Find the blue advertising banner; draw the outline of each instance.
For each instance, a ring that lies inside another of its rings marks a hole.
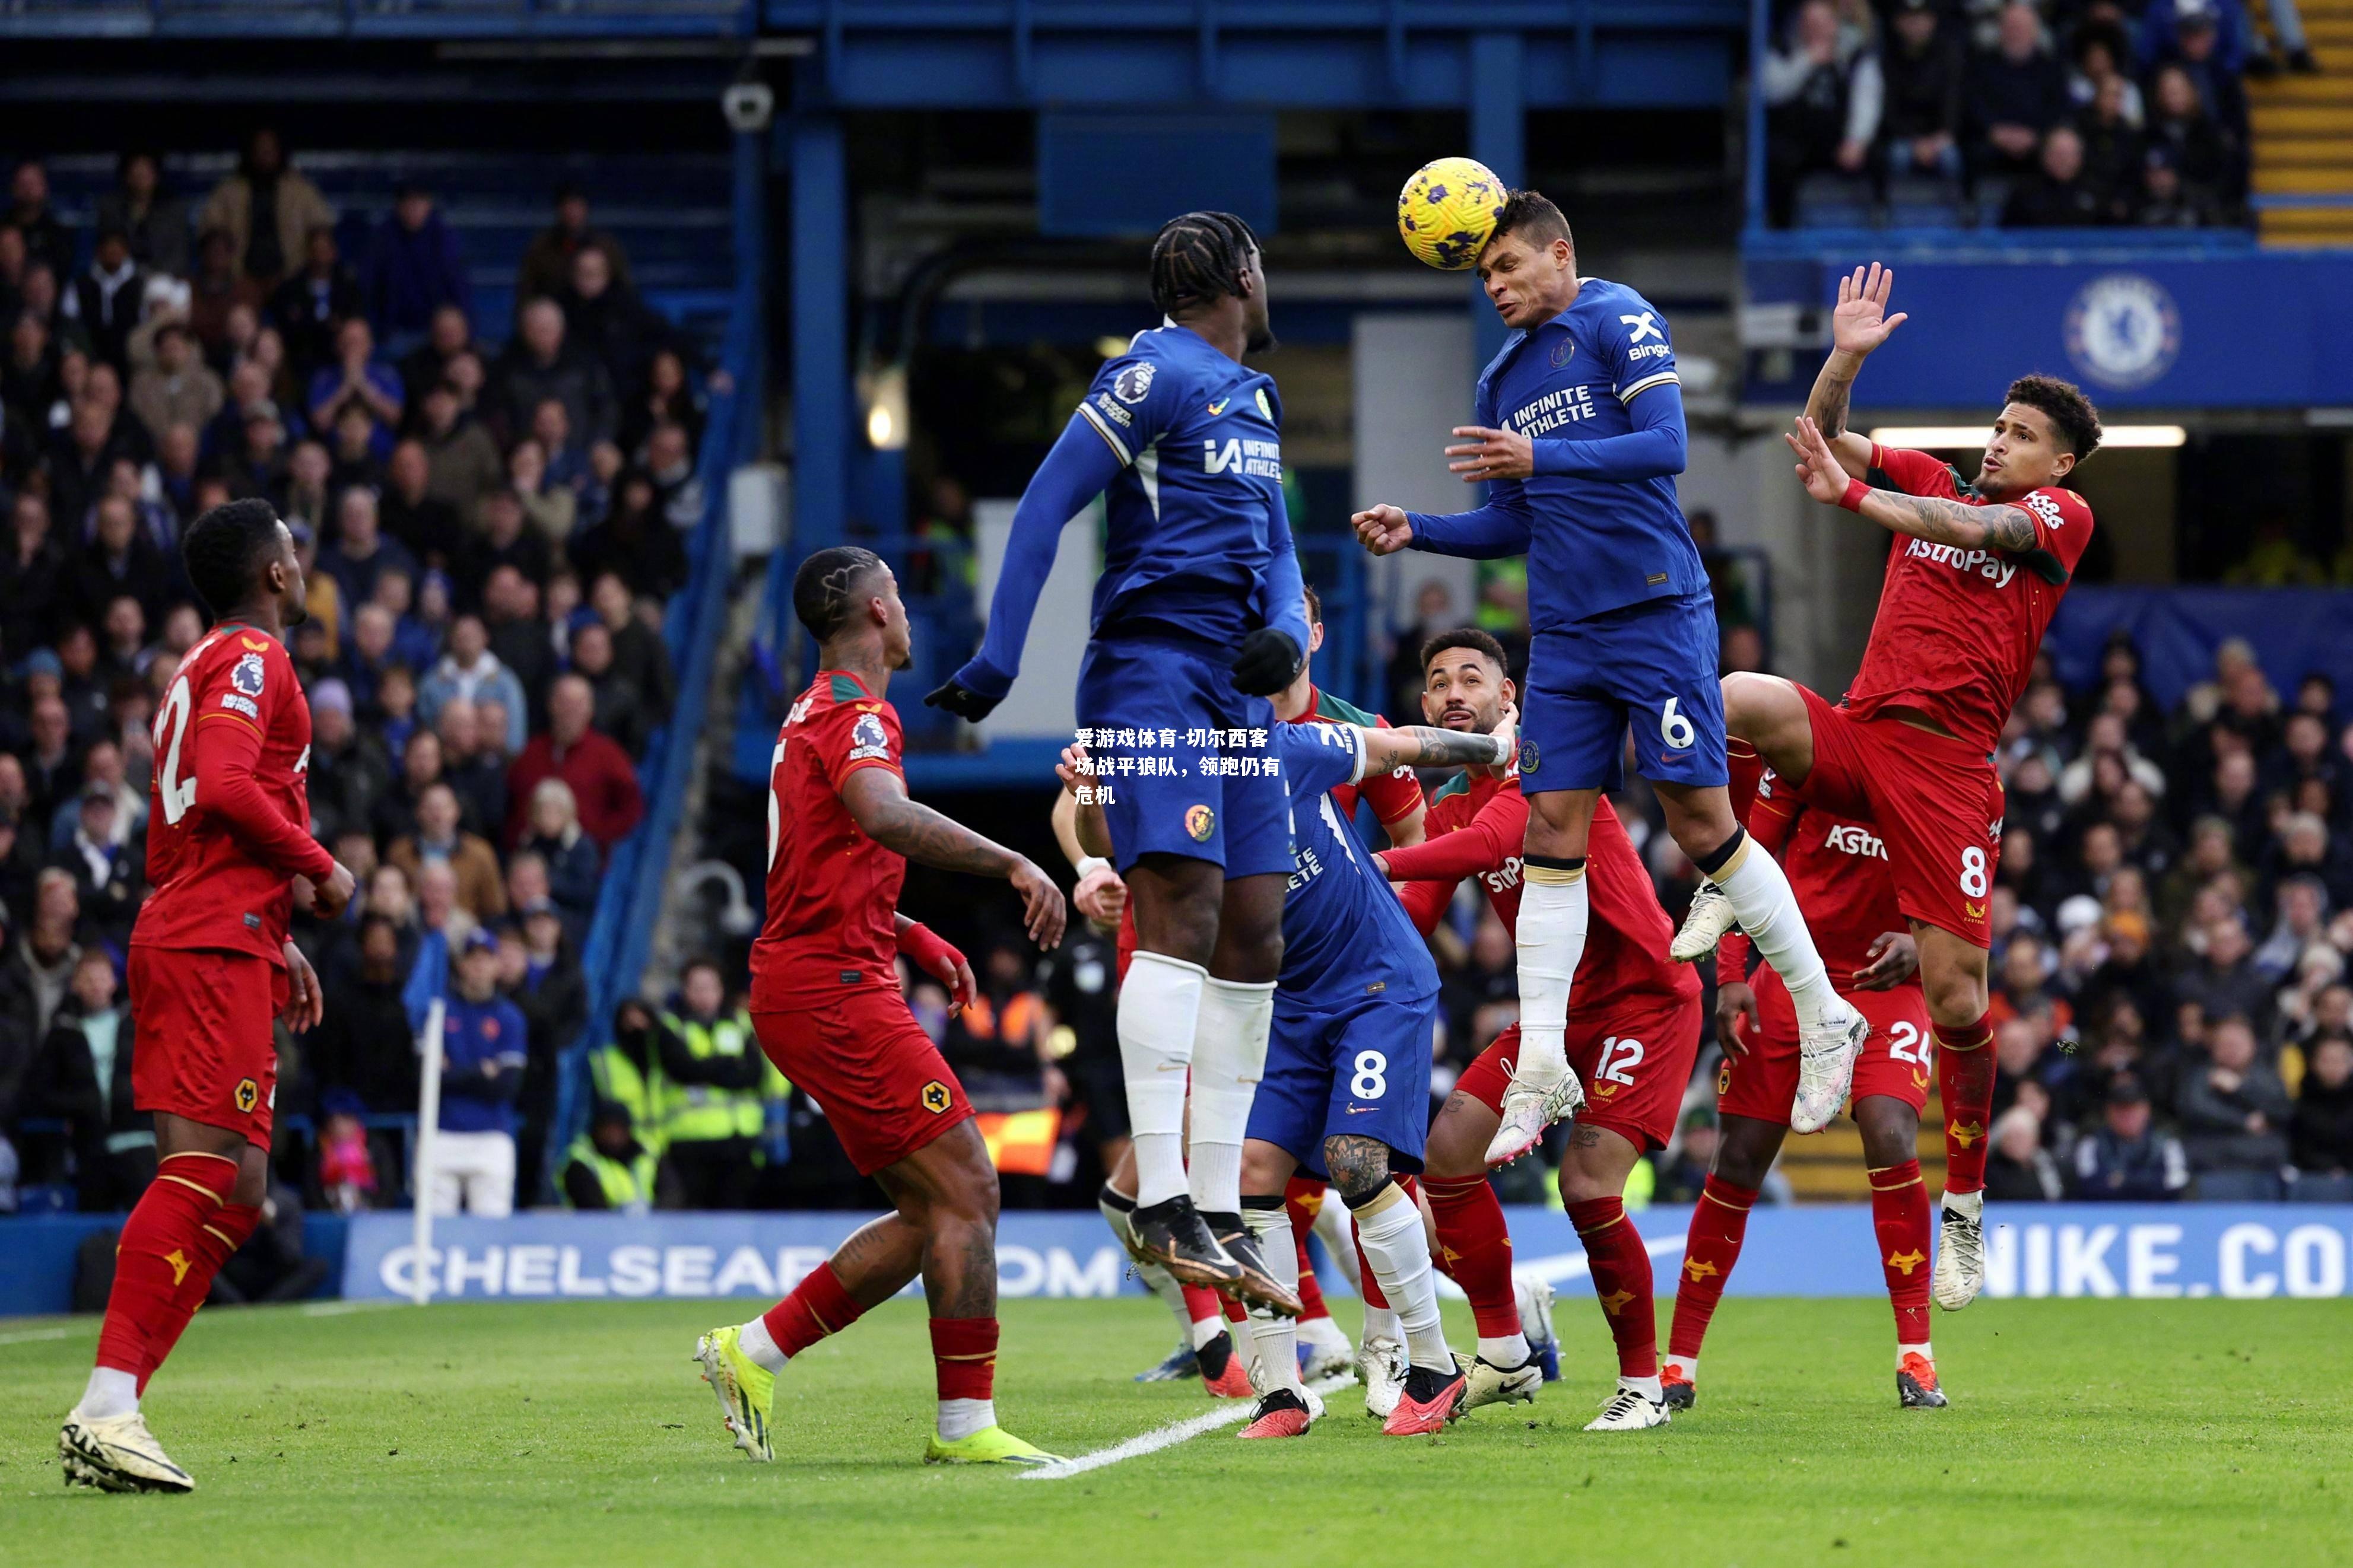
[[[2343,1297],[2353,1205],[2018,1205],[1997,1210],[1989,1231],[1988,1294],[1997,1297]],[[435,1300],[709,1298],[773,1299],[786,1292],[870,1215],[846,1214],[595,1215],[549,1213],[493,1221],[461,1218],[438,1222],[425,1272]],[[1884,1288],[1867,1206],[1758,1208],[1754,1211],[1732,1295],[1875,1298]],[[1092,1213],[1008,1213],[999,1230],[1000,1293],[1008,1298],[1088,1299],[1142,1293],[1124,1255]],[[360,1215],[352,1222],[343,1284],[348,1299],[408,1299],[418,1268],[406,1215]],[[1508,1209],[1518,1270],[1564,1287],[1588,1278],[1587,1258],[1566,1215],[1545,1208]],[[1661,1207],[1634,1216],[1647,1239],[1662,1296],[1672,1295],[1690,1210]],[[1345,1291],[1345,1281],[1326,1268],[1326,1289]]]
[[[2194,259],[2151,255],[2116,259],[2037,258],[1901,261],[1893,307],[1910,312],[1910,322],[1872,356],[1864,385],[1871,408],[1945,409],[1995,405],[2010,379],[2029,372],[2051,373],[2082,384],[2103,409],[2353,405],[2353,313],[2343,303],[2353,289],[2353,258],[2323,251],[2264,251]],[[1814,303],[1834,304],[1839,266],[1822,265]],[[1874,258],[1860,251],[1847,266]]]
[[[2063,601],[2045,639],[2061,682],[2078,691],[2096,681],[2106,640],[2113,632],[2126,632],[2142,656],[2144,682],[2161,707],[2169,712],[2193,685],[2214,679],[2216,651],[2228,637],[2244,638],[2286,700],[2302,676],[2315,671],[2330,677],[2342,699],[2353,693],[2353,591],[2308,588],[2147,587],[2095,584],[2072,588]]]

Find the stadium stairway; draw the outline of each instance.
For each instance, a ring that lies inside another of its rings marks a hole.
[[[2353,246],[2353,0],[2300,0],[2309,44],[2323,68],[2318,75],[2290,74],[2248,84],[2253,121],[2253,197],[2263,243],[2273,246]]]

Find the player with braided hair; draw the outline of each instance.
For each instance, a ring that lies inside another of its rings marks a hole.
[[[977,722],[1008,694],[1064,526],[1099,494],[1106,500],[1106,542],[1076,701],[1117,867],[1130,889],[1140,941],[1118,1002],[1117,1026],[1137,1172],[1136,1247],[1177,1278],[1294,1315],[1301,1303],[1272,1270],[1240,1214],[1241,1144],[1269,1044],[1292,852],[1285,780],[1267,747],[1276,694],[1303,668],[1311,640],[1282,487],[1281,405],[1271,379],[1240,362],[1273,345],[1260,247],[1247,224],[1230,213],[1191,212],[1168,221],[1151,247],[1150,287],[1165,320],[1105,364],[1019,502],[981,650],[926,700]],[[1185,1149],[1189,1079],[1190,1172]]]

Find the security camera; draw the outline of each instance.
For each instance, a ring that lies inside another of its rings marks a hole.
[[[723,93],[722,109],[732,130],[743,133],[754,133],[765,131],[772,121],[775,106],[775,96],[771,88],[762,81],[732,83]]]

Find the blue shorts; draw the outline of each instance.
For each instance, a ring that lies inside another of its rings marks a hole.
[[[1095,732],[1090,752],[1099,763],[1098,783],[1111,793],[1104,810],[1118,869],[1124,873],[1145,854],[1172,854],[1220,865],[1229,879],[1293,870],[1288,793],[1265,739],[1275,721],[1270,700],[1238,693],[1223,658],[1174,642],[1121,639],[1090,642],[1082,665],[1077,693],[1078,724]],[[1232,776],[1208,771],[1209,760],[1236,764]],[[1218,731],[1220,743],[1204,744],[1205,731]],[[1249,731],[1239,747],[1230,742],[1235,731]]]
[[[1533,636],[1522,711],[1519,768],[1524,794],[1620,787],[1624,742],[1630,726],[1640,773],[1652,782],[1707,787],[1729,783],[1718,666],[1718,635],[1712,599],[1699,595],[1644,602]]]
[[[1359,1135],[1376,1138],[1391,1149],[1391,1170],[1410,1174],[1421,1170],[1430,1115],[1431,1055],[1438,999],[1406,1001],[1378,995],[1364,997],[1337,1011],[1295,1007],[1277,993],[1264,1073],[1253,1100],[1245,1136],[1281,1146],[1314,1175],[1324,1178],[1324,1142],[1331,1135]]]

